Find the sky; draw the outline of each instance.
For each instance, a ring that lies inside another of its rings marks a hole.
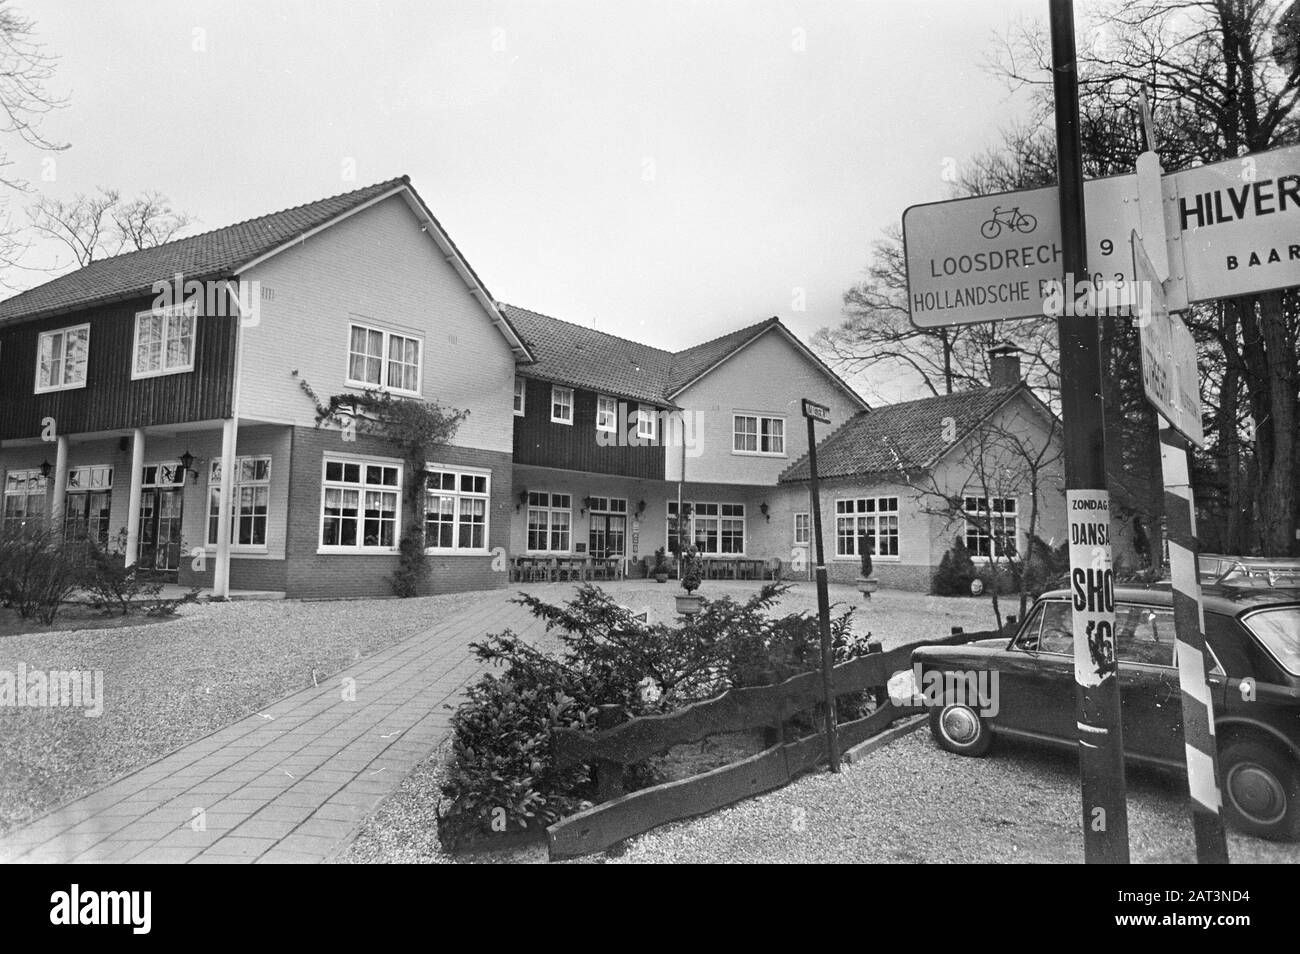
[[[68,97],[41,130],[70,147],[53,156],[1,138],[13,172],[55,199],[112,186],[129,195],[156,189],[197,218],[194,233],[406,174],[497,299],[676,351],[775,314],[803,338],[841,320],[841,294],[863,276],[873,242],[912,204],[948,197],[944,163],[960,163],[996,142],[999,130],[1029,115],[1029,101],[985,67],[1000,35],[1016,22],[1045,20],[1048,0],[946,0],[585,2],[394,2],[390,0],[223,2],[12,0],[59,62],[50,90]],[[906,382],[858,382],[867,397],[906,389]],[[31,261],[52,264],[54,247],[38,244]],[[21,288],[40,282],[35,272],[15,278]],[[10,199],[15,214],[29,202]]]

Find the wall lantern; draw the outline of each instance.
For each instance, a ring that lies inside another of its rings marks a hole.
[[[770,522],[769,507],[768,502],[762,502],[760,505],[760,511],[767,521]]]
[[[182,474],[187,473],[192,474],[195,480],[199,479],[199,473],[194,469],[195,457],[187,450],[180,456],[179,465]]]

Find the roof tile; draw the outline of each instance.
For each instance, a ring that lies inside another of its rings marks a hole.
[[[878,475],[931,467],[951,444],[944,439],[944,419],[954,419],[957,441],[968,434],[1021,388],[1006,388],[980,388],[890,405],[856,415],[820,443],[817,448],[819,478]],[[779,482],[798,482],[810,479],[807,455],[782,472]]]
[[[410,183],[404,176],[352,191],[149,248],[99,260],[0,302],[0,322],[62,313],[102,302],[149,293],[155,281],[170,279],[175,273],[182,273],[186,279],[202,280],[232,274],[234,270],[261,255],[396,187]]]

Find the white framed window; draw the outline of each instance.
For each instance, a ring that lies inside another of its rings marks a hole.
[[[684,501],[685,516],[682,522],[682,542],[686,544],[694,543],[703,555],[741,556],[745,555],[745,505],[738,503]],[[671,549],[677,540],[678,514],[677,501],[671,498],[667,503],[667,538]]]
[[[352,322],[349,327],[348,368],[346,382],[349,386],[414,395],[420,394],[422,347],[422,339]]]
[[[574,393],[572,388],[553,386],[551,392],[551,413],[550,417],[552,422],[573,425],[573,413]]]
[[[652,407],[639,406],[637,412],[637,418],[636,433],[639,438],[645,440],[654,440],[656,435],[656,410]]]
[[[538,553],[569,553],[571,548],[572,518],[572,496],[565,493],[528,492],[527,538],[527,551]]]
[[[186,471],[175,463],[146,464],[142,469],[142,485],[146,488],[172,488],[185,486],[186,480]]]
[[[811,521],[809,512],[796,512],[793,516],[793,543],[797,546],[804,546],[811,543]]]
[[[972,558],[986,558],[1015,554],[1018,540],[1018,521],[1017,502],[1015,498],[966,496],[963,502],[963,509],[965,516],[965,544]]]
[[[603,396],[597,396],[596,429],[600,431],[613,432],[617,431],[618,405],[615,398]]]
[[[326,552],[390,552],[397,547],[400,523],[402,467],[398,462],[326,457],[323,461],[322,503],[320,549]]]
[[[893,496],[889,497],[836,499],[836,558],[852,558],[861,556],[859,548],[859,536],[865,532],[872,557],[899,557],[899,498]]]
[[[105,550],[109,545],[113,468],[108,465],[83,465],[69,469],[65,496],[64,513],[65,536],[80,537],[94,541]]]
[[[246,456],[236,458],[234,464],[234,480],[231,491],[231,512],[230,542],[233,548],[265,549],[267,545],[267,527],[269,511],[271,464],[271,456]],[[220,457],[210,462],[208,483],[209,497],[206,545],[211,548],[217,546],[222,472]]]
[[[432,464],[428,467],[425,516],[425,546],[429,552],[487,552],[488,543],[491,476],[489,472]]]
[[[525,400],[526,392],[525,379],[517,376],[514,381],[513,411],[515,416],[524,416],[525,412]]]
[[[136,313],[135,323],[134,356],[132,378],[136,379],[192,371],[195,359],[195,332],[197,309],[197,302],[186,302],[175,306]]]
[[[85,387],[88,359],[90,332],[89,324],[76,326],[39,334],[35,387],[36,393]]]
[[[742,414],[735,414],[733,418],[733,453],[773,456],[785,456],[784,430],[785,418]]]
[[[18,470],[6,472],[4,485],[2,522],[4,533],[11,534],[43,524],[47,511],[47,494],[48,480],[41,475],[39,470]]]

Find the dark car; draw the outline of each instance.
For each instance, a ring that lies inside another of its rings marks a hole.
[[[1218,585],[1203,588],[1204,620],[1212,670],[1209,677],[1226,817],[1244,831],[1269,839],[1300,839],[1300,590]],[[1070,593],[1061,589],[1042,595],[1010,642],[999,639],[965,645],[921,647],[913,655],[915,675],[932,686],[948,685],[929,712],[932,734],[941,747],[960,754],[982,755],[997,734],[1074,747],[1077,742]],[[1122,704],[1122,728],[1126,759],[1185,772],[1180,683],[1176,663],[1172,593],[1166,588],[1116,588],[1116,643]],[[997,674],[996,705],[986,706],[954,689],[975,673]]]

